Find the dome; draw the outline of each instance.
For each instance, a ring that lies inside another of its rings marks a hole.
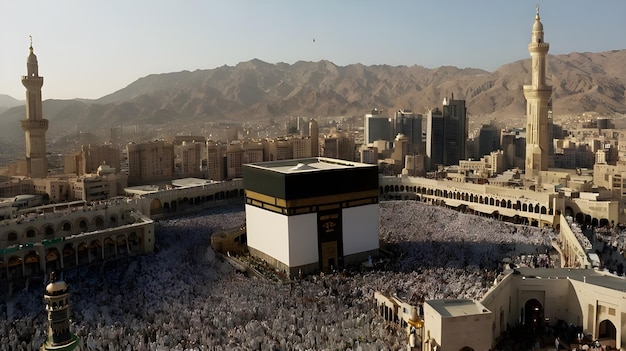
[[[533,26],[533,32],[542,32],[543,30],[543,26],[540,20],[538,14],[535,21],[535,22]]]
[[[37,56],[35,55],[32,47],[30,47],[30,53],[27,59],[27,63],[30,64],[37,64]]]
[[[58,282],[53,282],[48,284],[46,287],[46,294],[49,295],[56,295],[64,293],[67,291],[68,285],[63,281],[56,281]]]

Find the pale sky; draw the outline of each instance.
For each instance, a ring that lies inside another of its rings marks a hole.
[[[220,1],[162,0],[42,0],[24,1],[0,0],[0,92],[23,100],[25,91],[19,78],[25,74],[30,34],[39,60],[39,74],[44,77],[43,99],[98,98],[123,88],[137,79],[150,74],[231,66],[255,58],[271,63],[328,60],[340,66],[352,64],[418,65],[433,68],[446,65],[481,68],[492,72],[503,64],[528,58],[527,44],[530,40],[537,1],[515,0],[289,0],[226,0]],[[591,52],[626,49],[626,0],[545,0],[539,2],[546,40],[550,45],[550,53]]]

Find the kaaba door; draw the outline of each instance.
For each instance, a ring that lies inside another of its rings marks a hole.
[[[338,254],[337,241],[331,241],[329,242],[325,242],[321,243],[321,251],[322,261],[321,259],[322,267],[322,271],[329,272],[337,268],[338,258]]]

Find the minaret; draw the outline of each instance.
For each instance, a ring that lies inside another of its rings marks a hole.
[[[531,41],[528,45],[528,49],[532,59],[531,70],[531,85],[524,85],[524,95],[527,101],[526,116],[527,114],[526,137],[526,154],[525,177],[528,179],[538,179],[541,171],[546,171],[548,168],[549,139],[548,134],[548,103],[550,99],[553,87],[546,85],[546,58],[549,48],[549,44],[544,41],[544,37],[543,26],[540,20],[539,11],[539,6],[537,6],[536,15],[532,31],[532,37]]]
[[[41,347],[41,351],[62,350],[67,351],[76,350],[79,345],[79,338],[70,332],[69,307],[69,298],[68,285],[63,281],[57,281],[56,272],[52,272],[50,276],[50,281],[46,287],[44,296],[44,300],[46,304],[46,309],[48,316],[48,324],[47,339]]]
[[[38,62],[33,50],[31,37],[30,49],[30,53],[27,60],[27,75],[22,77],[22,83],[26,89],[26,119],[21,120],[21,126],[25,133],[26,151],[27,176],[34,178],[42,178],[47,177],[48,171],[48,163],[46,155],[46,146],[45,135],[48,128],[48,120],[42,118],[42,101],[41,88],[43,84],[43,78],[38,75]]]

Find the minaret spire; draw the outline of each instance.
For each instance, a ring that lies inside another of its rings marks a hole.
[[[42,111],[42,101],[41,88],[43,84],[43,78],[38,75],[38,61],[32,45],[32,36],[29,36],[30,40],[29,53],[27,60],[27,75],[22,77],[22,83],[26,89],[26,118],[21,121],[21,126],[25,133],[26,149],[26,170],[22,173],[33,178],[43,178],[47,177],[48,169],[48,164],[46,154],[46,146],[45,137],[48,126],[48,120],[43,118]]]
[[[537,4],[535,19],[532,30],[531,42],[528,45],[528,49],[531,56],[531,84],[524,86],[524,95],[527,101],[527,106],[526,113],[527,117],[526,134],[526,156],[525,173],[527,179],[539,179],[540,171],[548,171],[548,152],[549,148],[548,123],[548,103],[550,99],[552,91],[552,87],[546,84],[546,57],[549,50],[549,44],[544,41],[544,36],[543,25],[540,20],[539,7]]]

